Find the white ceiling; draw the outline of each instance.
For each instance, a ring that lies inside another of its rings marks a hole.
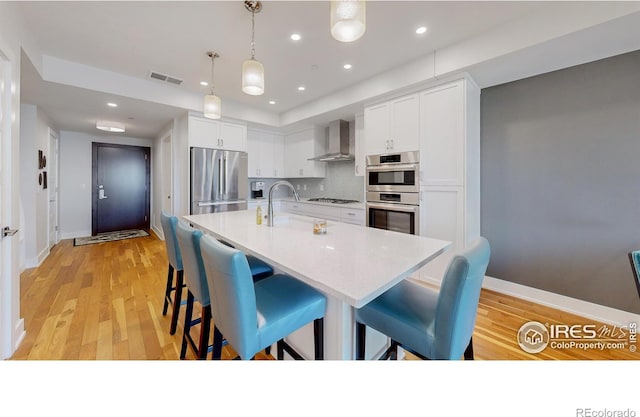
[[[203,95],[209,90],[198,82],[209,81],[211,68],[206,51],[215,50],[222,56],[216,60],[215,79],[216,93],[225,101],[279,114],[304,105],[447,46],[482,34],[497,26],[509,23],[540,9],[559,7],[560,2],[367,1],[367,31],[361,39],[352,43],[340,43],[332,38],[329,31],[329,1],[265,1],[261,12],[256,15],[256,58],[264,64],[266,76],[264,96],[249,96],[241,92],[241,65],[250,55],[251,16],[241,1],[179,2],[35,2],[23,1],[18,6],[42,54],[146,80],[152,70],[185,80],[179,89]],[[173,117],[184,109],[42,81],[32,65],[23,65],[22,101],[40,105],[60,130],[92,130],[96,119],[116,119],[128,124],[127,136],[152,137]],[[429,28],[425,35],[417,36],[414,29],[423,25]],[[292,32],[301,33],[302,41],[294,42],[289,37]],[[116,109],[106,108],[106,101],[116,101],[121,106]],[[354,66],[348,71],[341,68],[346,62]],[[303,93],[297,90],[299,84],[307,87]]]

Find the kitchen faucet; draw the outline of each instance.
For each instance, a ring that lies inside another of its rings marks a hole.
[[[296,201],[300,201],[299,195],[292,184],[285,180],[279,180],[272,185],[269,190],[268,197],[268,210],[267,221],[266,225],[271,227],[274,225],[273,216],[272,192],[280,185],[285,185],[289,187],[292,191],[296,200]]]

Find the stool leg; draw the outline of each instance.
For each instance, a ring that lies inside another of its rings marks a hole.
[[[171,321],[170,333],[171,335],[175,334],[177,326],[179,311],[181,305],[181,301],[183,284],[183,275],[184,271],[182,270],[177,272],[177,278],[175,288],[176,288],[174,298],[173,311]]]
[[[162,314],[164,317],[167,313],[168,307],[170,303],[171,291],[172,290],[173,278],[174,271],[173,267],[169,264],[168,269],[168,274],[165,295],[163,310]]]
[[[360,322],[356,322],[356,360],[365,360],[365,353],[366,331],[366,326]]]
[[[277,360],[284,360],[284,342],[281,340],[280,339],[277,343]]]
[[[213,360],[220,360],[221,358],[222,347],[223,343],[223,338],[224,340],[222,333],[218,330],[217,326],[214,325],[214,337],[212,357]]]
[[[181,348],[180,359],[185,359],[186,355],[187,347],[187,338],[190,333],[194,301],[194,297],[190,290],[188,291],[184,325],[183,332],[182,344]]]
[[[323,317],[318,319],[314,320],[314,344],[315,360],[324,360],[324,341],[323,334],[324,336],[323,327]]]
[[[206,359],[208,351],[209,340],[211,321],[211,306],[209,305],[202,308],[201,316],[200,331],[200,337],[198,351],[198,359]]]
[[[464,359],[467,360],[474,360],[473,343],[471,338],[467,347],[464,353]]]

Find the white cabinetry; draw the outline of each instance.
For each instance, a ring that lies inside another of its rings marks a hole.
[[[191,115],[188,116],[188,142],[190,147],[197,147],[212,148],[239,151],[247,151],[247,130],[246,126],[217,120],[213,120]]]
[[[420,219],[420,235],[454,242],[450,249],[420,270],[420,279],[440,281],[452,256],[480,235],[480,124],[479,117],[480,91],[471,80],[463,79],[436,87],[420,93],[421,124],[420,145],[421,170]]]
[[[290,212],[290,213],[336,221],[364,226],[365,220],[364,209],[322,205],[303,202],[285,201],[281,201],[281,207],[282,211]]]
[[[420,102],[418,94],[410,94],[382,103],[366,107],[364,113],[364,119],[366,146],[365,155],[393,152],[414,151],[418,149],[419,143],[420,111]]]
[[[326,177],[326,163],[307,160],[326,153],[326,140],[325,129],[321,128],[312,128],[284,136],[285,154],[285,178],[292,178],[317,177]]]
[[[247,135],[248,159],[248,173],[249,177],[265,178],[278,178],[283,176],[284,172],[284,153],[283,136],[269,132],[259,130],[249,129]]]

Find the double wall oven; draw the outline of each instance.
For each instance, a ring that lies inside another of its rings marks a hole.
[[[418,151],[367,156],[366,185],[366,226],[410,234],[419,234],[419,198],[420,186],[419,182],[420,172]]]

